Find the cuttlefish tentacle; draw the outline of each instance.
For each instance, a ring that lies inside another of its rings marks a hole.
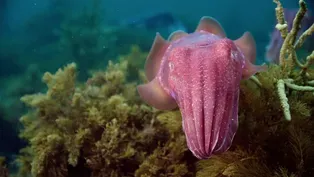
[[[256,73],[259,72],[267,70],[267,66],[265,64],[261,65],[254,65],[256,58],[256,45],[255,41],[253,37],[250,32],[245,32],[241,37],[236,40],[234,40],[234,42],[240,49],[244,55],[245,57],[245,62],[242,75],[242,79],[247,79]]]
[[[226,34],[223,28],[218,21],[211,17],[205,16],[203,17],[202,17],[195,31],[197,32],[204,31],[214,34],[223,38],[226,37]]]
[[[237,104],[239,99],[239,94],[231,95],[229,92],[229,96],[226,98],[233,100],[233,104],[228,106],[229,111],[226,111],[225,114],[229,114],[227,115],[233,118],[231,119],[229,119],[228,122],[222,122],[220,130],[219,135],[225,137],[218,140],[214,150],[213,148],[213,153],[219,154],[229,149],[232,143],[232,141],[235,135],[234,132],[236,132],[236,131],[238,127],[238,107],[236,107],[232,109],[231,106],[233,106]],[[238,91],[239,90],[235,91],[238,92]]]

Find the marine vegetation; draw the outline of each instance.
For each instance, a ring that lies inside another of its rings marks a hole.
[[[9,175],[8,169],[7,168],[5,164],[5,158],[1,157],[0,158],[0,176],[3,177],[8,177]]]
[[[72,63],[59,70],[54,74],[48,72],[44,74],[43,81],[47,86],[47,92],[23,96],[21,100],[32,109],[20,119],[24,126],[20,136],[28,141],[29,145],[22,150],[17,161],[20,166],[19,176],[48,177],[108,177],[125,176],[148,177],[184,177],[188,176],[207,177],[215,176],[250,177],[296,177],[314,176],[314,119],[313,115],[314,107],[313,82],[314,78],[312,64],[314,57],[314,52],[304,59],[297,56],[296,50],[314,30],[314,24],[297,38],[300,22],[306,11],[306,5],[304,1],[300,0],[300,8],[292,25],[292,29],[288,31],[283,12],[283,8],[279,0],[273,0],[277,4],[276,13],[278,22],[276,26],[284,40],[280,53],[279,64],[271,64],[266,72],[259,73],[247,80],[241,81],[239,100],[239,127],[232,144],[228,151],[205,160],[197,160],[189,150],[182,127],[182,119],[179,110],[161,111],[153,108],[142,102],[136,91],[137,82],[147,82],[142,71],[129,77],[131,68],[143,68],[130,63],[144,63],[145,57],[137,47],[131,50],[138,53],[122,57],[117,63],[109,62],[108,66],[105,71],[100,70],[92,72],[92,77],[84,83],[76,82],[77,72],[77,65]],[[130,56],[142,56],[140,58]]]
[[[43,80],[49,88],[45,94],[28,95],[21,98],[28,105],[36,109],[20,119],[26,127],[20,136],[29,140],[30,146],[24,149],[18,161],[22,166],[20,175],[25,176],[29,171],[34,176],[59,176],[97,176],[132,176],[135,172],[139,177],[143,174],[159,176],[172,173],[177,176],[189,173],[187,160],[182,160],[187,157],[184,153],[186,149],[184,136],[180,135],[181,131],[180,116],[179,112],[160,112],[149,107],[140,101],[136,93],[136,83],[126,83],[128,61],[124,60],[118,64],[109,63],[106,72],[98,71],[84,84],[76,83],[76,67],[74,63],[68,65],[63,69],[58,70],[55,75],[47,73],[43,76]],[[167,122],[170,117],[172,122]]]
[[[281,32],[274,25],[274,29],[272,32],[270,37],[270,41],[267,47],[266,48],[266,59],[270,62],[278,64],[279,62],[280,49],[281,49],[284,39],[281,35]],[[297,37],[301,37],[299,36],[304,33],[314,22],[314,16],[313,11],[311,14],[311,11],[307,11],[302,19],[300,23],[301,24]],[[293,21],[298,11],[298,9],[291,9],[283,8],[284,16],[287,26],[288,31],[292,30]],[[314,47],[313,43],[314,35],[310,35],[312,36],[309,36],[305,44],[302,44],[302,48],[297,52],[299,55],[302,54],[302,50],[309,51],[313,51]]]

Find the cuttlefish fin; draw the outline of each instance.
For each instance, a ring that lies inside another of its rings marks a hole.
[[[155,38],[152,46],[146,60],[145,67],[145,73],[148,80],[151,81],[154,79],[158,72],[161,62],[163,56],[166,50],[169,45],[167,41],[158,33],[156,33],[156,37]]]
[[[209,32],[224,38],[225,36],[226,38],[226,34],[224,30],[218,21],[211,17],[205,16],[203,17],[202,17],[195,31],[204,31]]]
[[[234,42],[240,49],[244,55],[246,59],[250,61],[251,63],[255,63],[256,57],[256,44],[254,39],[250,32],[245,32],[241,37],[234,41]]]
[[[189,34],[181,30],[178,30],[173,32],[169,35],[168,40],[169,41],[173,41],[181,38],[188,35]]]
[[[260,65],[254,65],[256,58],[256,45],[255,41],[253,37],[250,32],[245,32],[241,37],[234,41],[235,44],[237,45],[244,55],[245,59],[245,64],[243,70],[242,78],[245,79],[247,79],[258,72],[266,71],[267,70],[267,66],[266,64]]]
[[[177,107],[176,101],[167,93],[165,91],[161,86],[158,80],[158,78],[153,79],[153,80],[146,84],[140,85],[137,87],[139,94],[143,101],[147,103],[147,104],[160,110],[169,110],[173,109]]]

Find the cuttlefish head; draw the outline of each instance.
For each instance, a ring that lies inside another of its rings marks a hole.
[[[172,93],[172,91],[164,87],[159,78],[163,75],[169,74],[158,72],[162,69],[160,67],[162,62],[166,62],[167,58],[165,56],[167,50],[172,43],[189,35],[188,33],[179,30],[172,33],[166,41],[159,33],[157,33],[152,46],[146,60],[145,67],[145,73],[147,78],[149,82],[145,84],[138,86],[138,91],[142,99],[148,104],[157,109],[164,110],[169,110],[177,108],[177,103]],[[239,39],[233,41],[236,45],[243,53],[245,57],[245,62],[242,73],[242,78],[247,79],[251,76],[258,72],[263,71],[267,69],[266,65],[258,66],[254,65],[256,56],[256,47],[254,39],[249,32],[245,32]],[[199,32],[210,33],[218,36],[222,38],[226,38],[225,32],[217,20],[206,16],[202,17],[195,31],[195,32]],[[158,73],[161,74],[160,75],[158,79]]]

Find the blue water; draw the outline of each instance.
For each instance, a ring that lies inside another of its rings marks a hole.
[[[18,118],[26,111],[24,107],[19,101],[19,97],[25,94],[39,92],[41,88],[40,74],[46,71],[53,71],[67,63],[78,60],[76,56],[75,46],[71,46],[71,55],[68,48],[60,45],[65,34],[61,27],[64,22],[84,12],[97,12],[97,28],[103,30],[120,28],[123,24],[134,21],[140,21],[163,12],[170,13],[183,26],[170,24],[166,20],[165,24],[150,30],[145,37],[148,43],[137,40],[141,33],[131,28],[127,33],[116,35],[121,38],[104,41],[104,49],[98,53],[87,53],[85,57],[94,58],[93,63],[103,63],[103,68],[107,61],[126,51],[125,49],[132,44],[137,44],[147,51],[151,45],[145,45],[153,40],[155,32],[161,30],[166,36],[170,29],[181,28],[192,31],[202,16],[211,16],[217,19],[223,26],[229,38],[234,39],[238,38],[246,31],[250,31],[256,40],[257,46],[258,63],[264,62],[265,48],[269,41],[269,34],[273,29],[275,21],[274,4],[271,0],[192,0],[161,0],[157,1],[139,0],[103,0],[95,7],[92,0],[42,0],[2,0],[0,6],[0,26],[0,77],[1,81],[0,94],[0,156],[12,157],[25,144],[16,136],[19,128]],[[284,0],[283,5],[287,8],[297,8],[297,0]],[[85,17],[85,21],[76,21],[68,24],[81,28],[83,23],[91,26],[89,19]],[[122,48],[109,54],[106,48],[113,49],[113,45]],[[79,39],[85,41],[93,47],[93,40],[85,39]],[[101,57],[107,53],[109,57]],[[149,22],[154,26],[154,21]],[[93,26],[87,29],[92,30]],[[82,65],[87,64],[82,61]],[[74,35],[74,39],[78,37]]]

